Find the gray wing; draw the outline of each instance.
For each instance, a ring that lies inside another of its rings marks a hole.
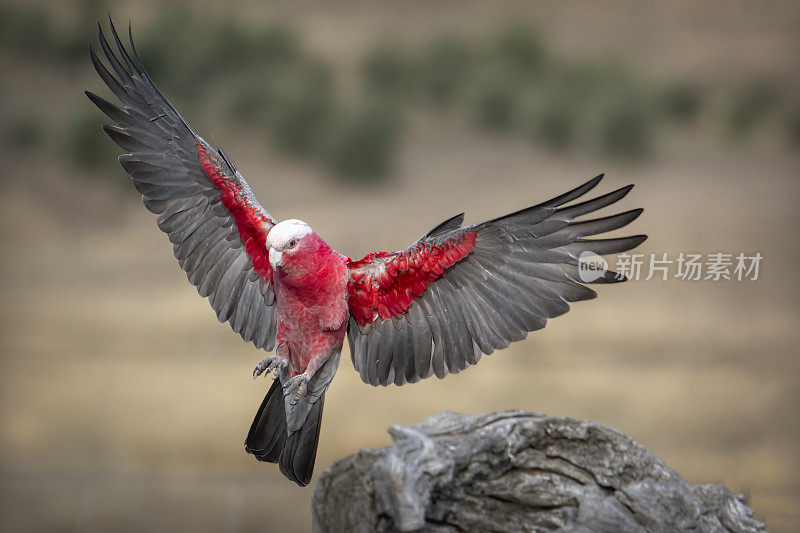
[[[348,331],[352,360],[363,381],[371,385],[406,384],[435,375],[440,378],[477,363],[483,354],[490,354],[526,337],[527,333],[544,327],[547,319],[567,313],[570,302],[595,298],[596,292],[584,284],[579,277],[579,258],[584,251],[601,255],[619,253],[634,248],[647,238],[643,235],[606,239],[584,238],[624,227],[643,212],[638,209],[610,216],[581,221],[575,219],[612,204],[627,195],[632,185],[584,202],[562,207],[584,195],[600,182],[602,174],[582,186],[536,206],[477,225],[461,228],[462,215],[444,222],[405,251],[406,256],[419,250],[462,241],[464,236],[474,232],[474,246],[470,253],[448,268],[400,313],[382,317],[377,312],[370,323],[364,324],[351,314]],[[393,273],[395,269],[387,266],[398,261],[384,255],[367,266],[377,279],[386,272]],[[592,283],[609,283],[624,281],[623,277],[609,270]]]
[[[119,107],[87,91],[88,98],[118,126],[104,126],[104,131],[127,152],[119,157],[120,164],[131,175],[134,186],[142,194],[145,207],[157,215],[157,226],[168,235],[178,262],[201,296],[208,298],[220,322],[228,322],[234,331],[257,347],[272,350],[275,337],[274,296],[271,280],[272,271],[267,259],[266,235],[276,222],[258,203],[241,175],[221,151],[215,151],[195,133],[155,86],[147,74],[130,39],[133,61],[110,23],[119,56],[114,52],[100,29],[99,40],[105,57],[116,76],[105,67],[90,46],[90,56],[97,73],[123,105]]]

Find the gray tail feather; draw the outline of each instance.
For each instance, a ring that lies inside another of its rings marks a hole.
[[[247,452],[252,454],[260,461],[275,463],[279,460],[288,436],[282,389],[280,380],[275,379],[257,412],[245,441],[245,448]]]
[[[301,486],[307,485],[312,477],[320,431],[324,400],[324,393],[312,407],[300,429],[288,435],[282,388],[279,380],[275,380],[257,412],[245,442],[245,449],[259,460],[279,464],[281,472],[289,479]]]
[[[310,482],[313,472],[320,433],[325,394],[322,394],[316,403],[314,403],[300,430],[291,433],[286,441],[280,457],[280,470],[288,478],[301,486],[305,486]]]

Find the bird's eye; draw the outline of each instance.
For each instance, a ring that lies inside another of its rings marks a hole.
[[[289,241],[288,246],[291,248],[295,247],[297,243],[297,240],[295,239],[293,239]]]

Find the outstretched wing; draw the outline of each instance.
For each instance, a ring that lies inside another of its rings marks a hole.
[[[100,29],[99,40],[104,54],[116,77],[105,67],[90,46],[90,56],[97,73],[123,105],[119,107],[87,91],[88,98],[118,126],[103,126],[106,133],[127,152],[119,157],[120,164],[129,173],[147,208],[158,215],[157,224],[168,236],[179,263],[201,296],[208,298],[220,322],[228,321],[234,331],[260,348],[272,350],[275,337],[274,298],[271,267],[266,246],[266,235],[276,222],[258,203],[244,179],[222,152],[213,150],[209,144],[196,134],[160,92],[146,73],[130,38],[133,60],[110,23],[119,56],[114,52]]]
[[[548,319],[568,312],[570,302],[594,298],[597,294],[579,279],[579,258],[584,251],[600,255],[618,253],[634,248],[647,238],[643,235],[606,239],[584,238],[624,227],[643,212],[638,209],[610,216],[581,221],[575,219],[612,204],[626,195],[633,186],[628,186],[590,200],[562,207],[584,195],[600,182],[601,176],[549,201],[494,220],[462,228],[463,214],[443,222],[407,249],[393,253],[373,253],[358,261],[351,261],[348,290],[351,314],[348,335],[353,362],[363,381],[372,385],[402,384],[415,382],[434,374],[440,378],[477,363],[481,356],[525,338],[527,333],[544,327]],[[593,283],[623,282],[623,277],[609,270]]]

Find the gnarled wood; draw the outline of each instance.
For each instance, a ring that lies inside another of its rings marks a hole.
[[[411,427],[390,426],[393,446],[376,450],[365,449],[333,464],[320,478],[312,503],[314,532],[431,531],[541,531],[560,530],[585,532],[672,531],[726,531],[747,533],[763,531],[765,525],[752,518],[754,512],[724,486],[712,484],[691,485],[648,450],[623,433],[597,423],[535,413],[516,411],[475,416],[444,412]]]

